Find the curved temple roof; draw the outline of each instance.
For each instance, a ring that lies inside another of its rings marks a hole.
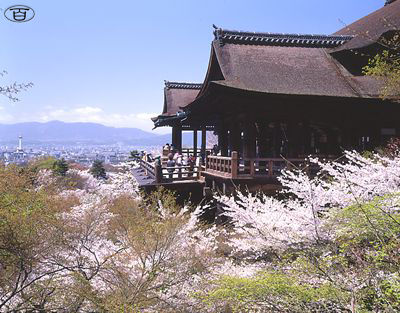
[[[203,89],[198,97],[204,94],[205,90],[210,83],[248,91],[260,92],[270,94],[345,97],[355,97],[372,96],[379,92],[377,88],[368,88],[373,93],[368,95],[362,86],[365,81],[351,79],[352,75],[345,69],[328,53],[330,48],[342,45],[352,40],[353,36],[341,35],[334,36],[314,35],[296,35],[261,33],[243,32],[224,30],[217,28],[214,32],[215,38],[213,42],[210,63]],[[374,86],[374,82],[368,77],[368,87]],[[209,73],[222,73],[221,77],[217,78]]]
[[[200,90],[203,85],[198,83],[174,82],[165,81],[164,94],[164,105],[162,114],[152,119],[156,127],[164,125],[166,121],[176,119],[178,116],[178,112],[180,112],[182,107],[184,107],[193,101],[194,101]]]

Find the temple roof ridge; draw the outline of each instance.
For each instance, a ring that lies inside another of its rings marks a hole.
[[[201,89],[203,84],[199,83],[181,82],[177,82],[165,81],[165,87],[168,89]]]
[[[215,40],[218,40],[221,46],[222,46],[226,43],[257,45],[272,45],[285,46],[308,47],[328,47],[330,48],[339,46],[351,40],[355,36],[349,35],[333,35],[311,34],[294,34],[282,33],[254,32],[220,29],[213,24]]]

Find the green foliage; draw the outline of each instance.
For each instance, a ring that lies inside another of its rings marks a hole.
[[[92,165],[90,172],[95,178],[106,179],[107,177],[105,169],[103,165],[103,162],[99,160],[95,160]]]
[[[140,152],[137,150],[132,150],[131,152],[130,150],[130,154],[129,158],[132,159],[137,159],[139,156]]]
[[[68,164],[63,157],[62,159],[58,160],[56,160],[53,164],[53,172],[55,175],[62,176],[66,176],[67,173],[69,168]]]
[[[399,204],[399,195],[394,194],[375,198],[369,202],[357,203],[342,209],[332,209],[328,221],[325,226],[327,231],[331,232],[334,237],[332,241],[323,247],[315,247],[303,253],[303,257],[297,260],[298,264],[304,263],[298,268],[302,270],[307,269],[308,275],[323,277],[326,281],[330,281],[354,299],[358,312],[382,312],[386,310],[399,311],[400,297],[399,288],[400,258],[399,254],[400,240],[400,215],[396,209]]]
[[[58,161],[53,157],[44,157],[36,159],[30,164],[30,166],[34,171],[38,171],[44,169],[52,170],[54,168],[54,164]]]
[[[382,197],[377,197],[370,201],[365,203],[357,203],[342,209],[337,209],[332,212],[328,226],[336,228],[336,233],[339,237],[338,238],[341,242],[345,241],[349,243],[364,243],[368,241],[370,244],[375,243],[379,243],[386,244],[389,239],[394,237],[394,235],[399,233],[400,229],[400,216],[398,212],[392,209],[398,204],[398,195],[387,195]]]
[[[65,199],[61,200],[59,197],[55,197],[53,188],[37,188],[32,177],[32,171],[22,171],[18,166],[0,167],[0,293],[1,297],[0,304],[0,311],[3,311],[2,304],[5,299],[4,294],[17,298],[19,294],[23,292],[26,287],[39,285],[41,275],[46,275],[46,270],[43,264],[43,257],[55,249],[55,243],[57,238],[52,231],[57,224],[60,214],[70,203]],[[24,296],[31,297],[27,293],[26,289]]]
[[[168,210],[169,213],[176,213],[181,210],[181,206],[177,203],[176,194],[175,192],[167,189],[161,186],[154,191],[148,195],[143,195],[143,200],[142,205],[154,211],[159,211],[161,205],[162,209]]]
[[[203,300],[210,305],[212,304],[223,303],[233,308],[234,312],[252,312],[253,309],[262,308],[267,312],[277,312],[283,310],[290,310],[290,312],[302,312],[313,305],[324,306],[323,302],[327,304],[335,302],[340,294],[340,291],[333,287],[331,284],[327,283],[316,286],[303,281],[300,281],[298,277],[285,273],[276,271],[270,272],[260,272],[256,276],[248,278],[241,278],[229,276],[224,276],[214,282],[215,286],[212,290],[203,297]]]
[[[384,83],[382,90],[382,94],[383,98],[400,98],[400,59],[399,52],[395,52],[386,50],[381,53],[370,59],[368,65],[363,68],[364,74],[382,79],[383,79]],[[398,34],[394,40],[390,42],[394,42],[399,39]],[[389,47],[391,45],[393,46],[394,44],[389,43]]]
[[[367,202],[354,204],[344,208],[331,209],[326,214],[324,222],[325,234],[330,234],[330,239],[297,249],[289,248],[276,260],[270,260],[273,271],[263,271],[251,277],[246,278],[223,276],[210,283],[213,287],[207,292],[199,292],[196,296],[217,310],[228,307],[235,312],[312,312],[317,308],[330,312],[335,308],[342,312],[353,307],[356,313],[379,312],[400,312],[400,214],[398,210],[400,197],[397,193],[381,197],[377,197]]]

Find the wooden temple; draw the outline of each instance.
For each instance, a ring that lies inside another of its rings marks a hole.
[[[227,30],[215,27],[208,67],[203,84],[177,83],[166,82],[163,113],[152,120],[156,127],[167,126],[172,127],[172,143],[177,150],[181,149],[182,130],[192,130],[194,134],[194,150],[197,156],[197,131],[202,131],[203,136],[199,152],[205,158],[199,176],[207,185],[220,186],[225,190],[229,186],[243,184],[256,189],[276,188],[276,177],[284,166],[293,166],[304,162],[305,157],[312,155],[332,159],[341,156],[343,149],[371,150],[384,144],[389,138],[400,134],[400,104],[393,100],[380,98],[382,83],[376,79],[363,74],[363,68],[371,57],[387,48],[380,41],[400,30],[400,1],[389,1],[379,10],[330,35],[284,34],[247,32]],[[218,136],[218,154],[205,157],[206,130],[213,130]]]
[[[206,147],[206,131],[214,130],[213,124],[207,121],[203,121],[201,124],[185,122],[186,115],[181,108],[186,106],[195,100],[199,93],[203,84],[198,83],[170,82],[165,80],[164,95],[164,105],[162,114],[152,119],[154,123],[155,127],[168,126],[172,128],[172,138],[171,145],[178,151],[182,151],[182,131],[193,131],[193,153],[196,158],[199,151],[205,157]],[[198,131],[202,132],[200,149],[198,151]]]

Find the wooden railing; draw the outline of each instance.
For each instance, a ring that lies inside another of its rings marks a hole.
[[[208,173],[220,175],[232,178],[236,178],[238,171],[238,156],[237,152],[232,152],[232,157],[212,156],[207,156],[205,164],[205,171]]]
[[[157,163],[151,163],[144,160],[138,158],[139,166],[143,170],[145,175],[156,180],[157,183],[178,181],[195,180],[199,180],[202,167],[200,166],[180,166],[170,167],[159,165]]]
[[[144,160],[140,158],[136,159],[139,161],[139,165],[144,171],[146,176],[148,176],[152,178],[155,178],[156,176],[156,171],[155,166],[151,163]]]
[[[238,166],[238,176],[248,175],[252,177],[263,176],[274,177],[279,176],[283,169],[287,169],[296,168],[309,170],[313,169],[308,165],[304,159],[294,159],[272,158],[248,158],[242,160]]]
[[[206,162],[205,173],[218,176],[235,179],[240,178],[269,177],[274,177],[279,176],[282,170],[286,168],[297,168],[306,170],[310,174],[315,174],[318,169],[317,167],[306,163],[305,159],[294,159],[272,158],[251,158],[239,159],[237,152],[232,152],[232,157],[214,156],[208,156]]]
[[[275,177],[279,176],[282,170],[286,168],[296,168],[303,169],[309,174],[314,175],[318,170],[317,166],[306,163],[305,159],[262,158],[251,158],[239,159],[237,152],[233,151],[231,157],[217,156],[207,156],[205,164],[200,166],[182,166],[168,167],[164,164],[153,164],[138,158],[140,167],[143,169],[146,175],[156,180],[157,183],[168,182],[192,180],[194,181],[199,180],[203,172],[210,175],[219,176],[224,178],[239,179],[263,177]]]
[[[162,181],[175,181],[194,180],[198,180],[200,176],[201,168],[198,166],[176,166],[174,167],[162,167]]]

